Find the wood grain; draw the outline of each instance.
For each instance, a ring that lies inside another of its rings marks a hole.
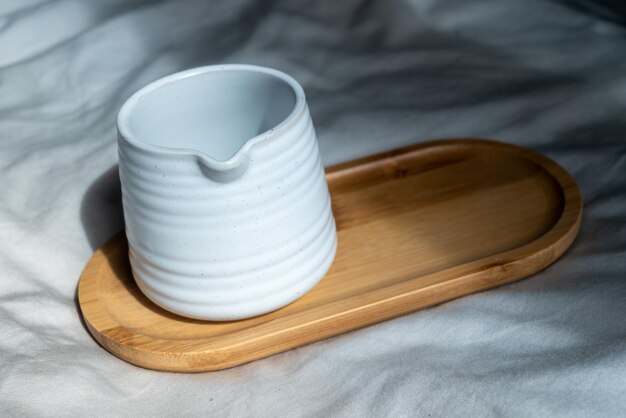
[[[338,231],[339,246],[335,261],[326,277],[312,291],[296,302],[275,312],[247,320],[218,323],[183,318],[159,308],[138,291],[131,274],[124,235],[117,236],[96,252],[87,264],[79,283],[79,303],[89,331],[104,348],[128,362],[151,369],[184,372],[219,370],[238,365],[469,294],[524,278],[547,267],[566,251],[576,236],[581,220],[582,202],[578,187],[567,172],[549,159],[526,149],[491,141],[467,139],[431,142],[400,149],[329,168],[327,174]]]

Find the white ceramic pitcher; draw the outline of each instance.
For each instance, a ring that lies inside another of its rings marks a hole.
[[[142,292],[161,307],[187,317],[219,321],[240,319],[258,315],[280,308],[302,296],[321,280],[334,258],[336,247],[335,225],[315,134],[302,88],[293,78],[276,70],[249,65],[223,65],[192,69],[163,78],[138,91],[123,105],[118,116],[118,144],[124,213],[133,275]]]

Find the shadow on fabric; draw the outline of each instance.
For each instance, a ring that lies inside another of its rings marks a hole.
[[[121,189],[119,177],[118,165],[116,163],[95,180],[88,189],[84,196],[81,204],[80,215],[82,224],[86,235],[92,250],[96,250],[117,233],[124,229]]]

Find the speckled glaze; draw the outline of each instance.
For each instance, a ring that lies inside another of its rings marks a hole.
[[[118,116],[118,145],[125,220],[133,276],[144,294],[163,308],[186,317],[219,321],[241,319],[266,313],[284,306],[302,296],[319,282],[330,266],[336,251],[336,235],[328,191],[314,131],[302,89],[294,79],[280,72],[256,66],[229,65],[198,68],[166,77],[143,88],[125,103]]]

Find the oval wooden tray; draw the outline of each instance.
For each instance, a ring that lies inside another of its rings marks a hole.
[[[252,319],[222,323],[206,322],[180,317],[158,307],[141,294],[132,278],[127,257],[127,245],[123,235],[114,238],[92,256],[81,277],[78,291],[80,307],[89,330],[104,348],[128,362],[151,369],[185,372],[217,370],[238,365],[469,294],[521,279],[539,271],[555,261],[570,246],[578,231],[582,210],[581,196],[575,183],[567,172],[549,159],[527,149],[495,142],[479,140],[451,140],[426,143],[389,152],[329,168],[327,174],[338,231],[339,246],[335,261],[326,277],[307,295],[283,309]]]

